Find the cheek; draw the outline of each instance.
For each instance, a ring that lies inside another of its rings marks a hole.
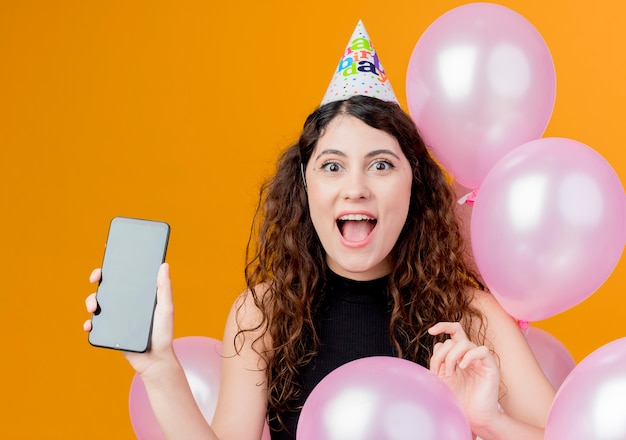
[[[391,202],[389,207],[393,214],[394,221],[393,222],[394,230],[397,230],[398,234],[406,222],[409,210],[411,199],[411,187],[404,185],[399,189],[396,187],[395,191],[391,193],[389,199]]]
[[[308,184],[307,197],[309,206],[311,213],[316,212],[316,214],[321,214],[328,211],[329,208],[335,199],[337,190],[333,185],[325,185],[319,182],[315,179],[311,179]]]
[[[318,188],[314,185],[309,185],[307,193],[307,197],[309,209],[312,217],[317,216],[322,210],[323,200],[320,196],[320,192]]]
[[[327,198],[323,197],[323,193],[319,191],[319,187],[314,186],[309,187],[308,196],[308,204],[311,221],[318,235],[322,234],[325,226],[327,230],[329,225],[331,224],[329,212],[331,212],[329,208],[329,202]]]
[[[408,204],[408,200],[410,197],[413,183],[412,176],[408,172],[404,171],[401,176],[399,176],[391,182],[387,183],[384,190],[389,194],[395,195],[396,203],[404,203]]]

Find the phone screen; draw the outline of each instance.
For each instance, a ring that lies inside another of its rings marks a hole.
[[[89,342],[95,346],[129,351],[144,352],[149,348],[150,344],[153,316],[156,303],[157,275],[160,265],[164,262],[169,238],[169,225],[163,222],[122,217],[115,217],[110,224],[102,266],[102,276],[96,294],[98,308],[92,317],[92,329],[89,335]]]

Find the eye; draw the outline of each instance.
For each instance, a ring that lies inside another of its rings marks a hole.
[[[375,171],[387,171],[392,169],[395,168],[393,164],[390,161],[386,160],[377,160],[371,165],[370,169],[374,170]]]
[[[323,171],[331,173],[336,173],[342,171],[342,167],[339,163],[332,161],[326,161],[328,162],[324,162],[320,168]]]

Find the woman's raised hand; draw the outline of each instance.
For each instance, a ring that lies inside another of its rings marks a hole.
[[[428,330],[431,335],[447,334],[450,338],[445,341],[436,344],[430,362],[430,370],[441,378],[452,390],[459,400],[474,431],[476,427],[486,426],[499,414],[499,406],[498,401],[500,382],[500,373],[498,364],[493,353],[485,346],[479,346],[469,340],[460,323],[456,322],[439,322]]]
[[[149,372],[159,365],[176,360],[173,348],[173,320],[174,310],[172,298],[172,290],[168,263],[163,263],[159,270],[157,278],[157,304],[155,309],[150,347],[148,351],[144,353],[123,352],[125,356],[133,368],[141,375]],[[93,313],[98,308],[95,292],[86,297],[86,308],[89,313]],[[101,277],[101,269],[94,269],[89,278],[91,283],[98,283]],[[92,327],[91,320],[86,320],[83,326],[85,331],[90,331]]]

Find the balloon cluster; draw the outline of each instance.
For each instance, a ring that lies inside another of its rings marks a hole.
[[[519,320],[534,321],[554,316],[579,304],[595,292],[611,274],[620,259],[626,239],[626,198],[619,178],[606,160],[591,148],[577,141],[560,137],[542,138],[554,107],[556,77],[550,53],[540,34],[525,18],[504,6],[488,3],[471,3],[452,9],[430,25],[416,44],[407,71],[406,85],[409,110],[431,152],[457,183],[474,192],[466,199],[473,204],[469,236],[476,266],[484,282],[506,311]],[[545,439],[626,439],[626,339],[620,339],[600,348],[576,366],[565,348],[551,335],[531,327],[527,335],[529,343],[546,376],[559,391],[551,409]]]
[[[550,52],[540,34],[524,17],[506,7],[489,3],[471,3],[450,10],[431,24],[417,42],[409,62],[406,85],[409,110],[432,154],[460,185],[476,191],[470,227],[471,242],[476,265],[486,284],[507,311],[518,319],[534,321],[551,317],[580,303],[598,289],[614,269],[622,253],[626,236],[626,199],[620,180],[609,164],[595,151],[582,143],[566,138],[541,138],[548,124],[555,101],[556,77]]]

